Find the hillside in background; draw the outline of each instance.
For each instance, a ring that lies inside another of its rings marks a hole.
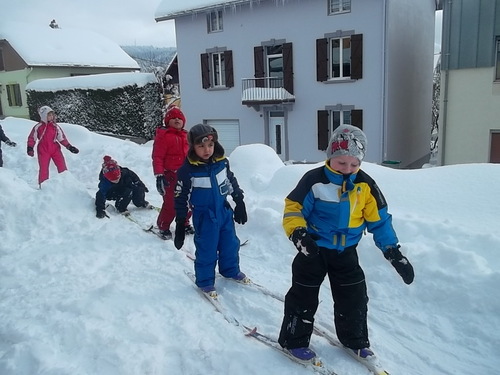
[[[120,46],[124,51],[138,63],[141,68],[141,72],[154,72],[158,67],[165,68],[175,55],[176,51],[176,47],[160,48],[152,46]]]

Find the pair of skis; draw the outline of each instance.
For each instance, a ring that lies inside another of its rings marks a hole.
[[[203,292],[197,287],[195,288],[205,297],[224,318],[227,322],[240,328],[246,336],[251,337],[255,339],[269,347],[278,351],[293,361],[319,374],[326,375],[338,375],[335,371],[324,365],[318,356],[309,361],[303,361],[294,356],[285,349],[283,349],[276,339],[270,337],[258,331],[256,327],[249,327],[240,323],[233,315],[229,313],[219,300],[217,295],[213,296]],[[332,345],[343,349],[355,359],[376,375],[390,375],[385,371],[376,357],[369,360],[366,360],[356,356],[354,352],[346,348],[323,327],[319,324],[315,322],[314,334],[324,338]],[[282,302],[284,301],[284,297],[274,292],[259,284],[255,283],[251,281],[243,284],[254,288],[265,295],[269,296]],[[186,275],[195,283],[195,275],[189,271],[185,271]]]
[[[265,345],[278,351],[286,356],[293,361],[322,375],[338,375],[338,374],[324,366],[318,358],[310,361],[303,361],[295,357],[281,347],[276,340],[258,332],[256,327],[254,328],[249,327],[242,324],[231,314],[227,310],[221,303],[216,294],[212,295],[205,293],[197,287],[196,288],[199,292],[206,300],[210,302],[217,312],[221,314],[227,322],[241,329],[246,336],[254,338]],[[193,283],[195,282],[195,274],[189,271],[185,271],[186,275],[190,278]]]

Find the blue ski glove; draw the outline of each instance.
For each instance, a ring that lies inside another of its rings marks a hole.
[[[307,228],[301,227],[297,227],[293,232],[289,238],[294,244],[298,251],[309,257],[314,257],[318,255],[319,249],[315,241],[318,237],[314,234],[309,234],[306,229]]]
[[[408,285],[412,283],[414,279],[414,271],[412,266],[406,257],[402,255],[399,249],[401,245],[397,245],[397,246],[389,249],[384,252],[384,257],[391,262],[391,263],[403,280]]]
[[[175,246],[178,250],[181,249],[184,243],[186,231],[185,226],[186,218],[182,217],[183,218],[176,218],[176,225],[174,243]]]
[[[169,186],[169,182],[168,182],[163,174],[161,175],[157,175],[156,178],[156,187],[159,194],[163,196],[164,195],[165,195],[166,188]]]

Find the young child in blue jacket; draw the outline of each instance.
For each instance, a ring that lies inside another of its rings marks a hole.
[[[240,242],[236,234],[234,222],[245,225],[247,218],[243,192],[230,168],[228,159],[224,155],[224,149],[218,141],[217,131],[211,126],[204,124],[197,124],[190,129],[188,134],[189,148],[187,158],[177,173],[178,179],[175,196],[176,226],[174,243],[177,250],[183,246],[185,237],[185,219],[190,207],[192,211],[192,218],[195,231],[194,239],[196,259],[194,265],[197,286],[204,292],[216,297],[215,286],[215,269],[218,262],[219,273],[223,276],[242,282],[248,282],[246,275],[240,271],[239,262],[239,254]],[[234,212],[227,199],[230,194],[235,204]]]
[[[406,284],[411,284],[414,278],[414,270],[407,258],[400,253],[398,239],[392,225],[392,218],[388,212],[387,203],[376,183],[368,174],[360,169],[366,151],[367,139],[362,130],[352,125],[340,125],[333,133],[328,145],[326,165],[312,169],[305,174],[285,200],[283,223],[284,230],[299,252],[292,263],[292,285],[285,297],[284,316],[278,342],[293,355],[302,360],[313,360],[316,354],[309,347],[314,321],[314,316],[318,307],[318,296],[323,279],[328,275],[334,306],[334,324],[339,341],[360,360],[373,362],[375,358],[368,339],[367,316],[368,297],[364,273],[358,262],[357,247],[365,229],[372,233],[375,244],[400,275]]]

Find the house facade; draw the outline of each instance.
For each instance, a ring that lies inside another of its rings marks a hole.
[[[443,3],[443,23],[442,44],[439,131],[439,143],[438,162],[442,165],[469,163],[483,163],[487,162],[500,163],[500,0],[482,1],[449,0]]]
[[[154,17],[159,22],[175,18],[179,75],[183,110],[186,114],[188,127],[198,123],[211,124],[216,128],[228,153],[240,144],[262,143],[272,146],[283,160],[314,162],[324,160],[329,137],[335,127],[342,123],[353,124],[363,129],[368,136],[369,144],[366,160],[377,163],[394,162],[403,167],[419,167],[429,159],[430,142],[435,12],[441,5],[434,0],[343,0],[195,1],[196,7],[190,6],[191,0],[174,6],[171,1],[163,0]]]
[[[0,30],[0,116],[9,116],[25,118],[29,118],[29,114],[26,95],[26,86],[31,82],[39,79],[67,77],[94,74],[121,72],[130,72],[140,70],[138,64],[119,47],[116,43],[93,32],[81,30],[52,28],[48,26],[42,28],[31,25],[2,23]]]

